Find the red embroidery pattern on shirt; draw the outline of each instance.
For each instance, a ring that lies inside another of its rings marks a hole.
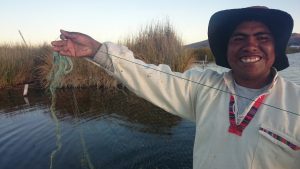
[[[261,127],[258,129],[268,134],[277,140],[283,143],[288,146],[292,149],[298,151],[300,150],[300,147],[296,145],[284,138],[268,130]]]
[[[255,102],[243,120],[238,126],[236,123],[236,119],[235,114],[233,110],[234,102],[235,104],[234,96],[232,95],[230,96],[229,109],[229,119],[230,125],[228,131],[228,132],[236,135],[241,136],[243,131],[251,121],[255,115],[259,107],[260,107],[266,96],[267,95],[263,95],[257,98],[254,102]]]

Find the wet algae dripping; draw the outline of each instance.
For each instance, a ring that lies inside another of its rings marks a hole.
[[[55,123],[56,129],[56,147],[52,152],[50,158],[50,167],[48,168],[52,169],[56,153],[60,151],[62,146],[61,139],[61,127],[58,119],[56,115],[55,105],[56,101],[56,89],[61,86],[60,84],[61,78],[71,72],[73,68],[73,64],[70,58],[63,56],[56,52],[53,52],[53,64],[49,77],[48,77],[50,82],[49,89],[49,90],[51,94],[51,108],[50,106],[51,115]],[[94,166],[92,164],[87,151],[82,133],[83,132],[80,132],[80,136],[83,149],[84,153],[84,160],[88,165],[89,169],[94,169]],[[77,110],[76,112],[79,111],[77,106],[77,102],[75,97],[74,100]]]

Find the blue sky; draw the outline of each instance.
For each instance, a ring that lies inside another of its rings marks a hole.
[[[167,17],[181,38],[186,45],[187,44],[207,39],[207,27],[210,16],[217,11],[224,9],[245,7],[257,5],[261,5],[279,9],[286,11],[293,16],[295,23],[294,32],[300,33],[300,19],[299,0],[240,0],[207,0],[205,1],[197,0],[118,0],[53,0],[49,1],[37,0],[2,0],[0,7],[0,18],[1,24],[0,39],[0,43],[7,42],[22,42],[21,38],[18,32],[19,29],[28,43],[35,44],[48,43],[58,38],[60,29],[82,32],[91,36],[101,42],[108,41],[116,42],[136,33],[143,27],[149,24],[153,21],[165,21]]]

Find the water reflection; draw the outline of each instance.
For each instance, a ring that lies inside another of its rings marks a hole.
[[[16,115],[20,113],[25,113],[22,110],[29,106],[30,108],[30,100],[34,106],[41,106],[48,107],[49,97],[48,95],[47,97],[43,90],[39,89],[31,89],[30,95],[27,97],[23,97],[23,89],[19,87],[17,88],[2,90],[4,89],[0,90],[0,114],[4,114],[7,116],[12,116]]]
[[[142,132],[147,132],[157,134],[170,134],[172,127],[176,126],[181,119],[170,114],[154,106],[148,102],[141,99],[129,92],[128,91],[126,95],[122,92],[113,92],[89,89],[74,90],[71,89],[67,90],[60,90],[57,92],[56,109],[56,113],[59,119],[65,121],[77,119],[78,121],[80,118],[80,123],[88,122],[88,121],[100,119],[111,119],[116,123],[125,127],[138,130]]]
[[[192,168],[192,149],[194,133],[194,124],[169,114],[147,102],[137,97],[130,93],[116,92],[109,92],[92,89],[81,89],[73,90],[57,90],[56,112],[61,128],[62,148],[55,156],[53,168],[90,168],[87,156],[88,155],[94,168]],[[56,145],[55,123],[51,116],[50,109],[50,96],[43,91],[39,90],[30,89],[28,98],[29,104],[25,102],[22,96],[22,89],[15,90],[4,90],[0,91],[0,98],[8,98],[0,100],[0,153],[6,158],[0,158],[0,166],[7,169],[12,168],[16,169],[21,168],[49,168],[50,156],[51,152],[55,149]]]

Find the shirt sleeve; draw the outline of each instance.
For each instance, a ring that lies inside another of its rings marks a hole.
[[[197,85],[191,81],[197,81],[189,70],[184,73],[172,72],[168,65],[159,65],[147,64],[140,60],[134,58],[133,53],[127,47],[110,43],[104,43],[97,53],[93,60],[102,65],[109,74],[113,76],[125,85],[130,90],[136,94],[168,112],[190,120],[195,121],[195,109],[194,102]]]

